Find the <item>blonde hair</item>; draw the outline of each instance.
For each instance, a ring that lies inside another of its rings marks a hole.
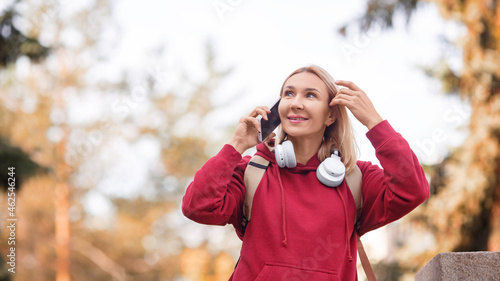
[[[323,140],[318,152],[318,157],[320,161],[323,161],[331,155],[335,149],[339,151],[346,169],[346,173],[348,173],[353,169],[356,164],[357,158],[357,153],[358,149],[354,135],[352,126],[345,106],[334,105],[331,110],[334,117],[336,118],[334,123],[326,127]],[[289,78],[296,74],[305,72],[314,74],[324,82],[328,90],[329,102],[334,98],[337,93],[337,89],[334,84],[334,80],[331,75],[322,68],[316,65],[311,65],[309,66],[300,68],[296,70],[285,79],[280,91],[280,97],[282,94],[284,85]],[[280,144],[287,138],[287,134],[283,130],[281,124],[278,129],[278,143]]]

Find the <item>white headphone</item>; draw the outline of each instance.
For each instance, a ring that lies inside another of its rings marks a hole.
[[[340,158],[338,150],[336,150],[331,156],[323,161],[319,166],[317,170],[317,177],[320,182],[327,186],[331,187],[335,187],[341,184],[344,178],[345,174],[345,167]],[[286,140],[280,145],[276,145],[275,149],[275,153],[276,161],[279,167],[283,168],[285,167],[289,168],[293,168],[297,165],[294,151],[292,141]]]
[[[286,167],[289,168],[293,168],[297,165],[296,161],[295,154],[292,142],[288,140],[286,140],[280,145],[276,145],[275,150],[275,155],[276,161],[279,167],[282,168]]]

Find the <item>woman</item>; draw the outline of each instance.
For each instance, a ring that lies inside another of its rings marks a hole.
[[[323,69],[315,65],[295,70],[284,82],[280,94],[279,114],[282,121],[276,142],[280,145],[285,139],[292,142],[297,163],[295,168],[278,168],[274,154],[264,142],[259,144],[257,136],[260,128],[256,117],[260,115],[266,120],[269,109],[263,106],[255,108],[248,116],[241,118],[231,140],[197,172],[183,199],[182,209],[185,216],[199,223],[218,225],[232,224],[243,241],[240,259],[230,280],[357,280],[356,265],[356,234],[354,230],[356,206],[351,192],[345,182],[334,188],[327,187],[318,180],[316,171],[321,162],[335,150],[339,151],[348,174],[357,165],[361,171],[363,207],[359,219],[357,231],[360,235],[401,218],[427,199],[429,195],[429,187],[423,171],[409,145],[388,123],[382,119],[365,93],[353,83],[348,81],[334,81],[343,89],[335,86],[333,78]],[[243,179],[250,157],[241,157],[242,152],[257,145],[257,154],[270,162],[253,198],[251,220],[245,229],[241,226],[246,189]],[[383,170],[369,162],[357,161],[354,141],[346,108],[350,110],[356,119],[369,129],[366,135],[373,145]]]

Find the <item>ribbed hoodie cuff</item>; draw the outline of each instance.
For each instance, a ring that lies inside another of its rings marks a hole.
[[[229,144],[225,144],[222,149],[221,149],[217,155],[217,157],[220,157],[227,160],[227,161],[232,162],[238,163],[242,158],[242,156],[233,146]]]
[[[384,120],[375,126],[370,130],[366,133],[367,138],[369,139],[372,144],[374,148],[377,148],[383,144],[397,133],[387,120]]]

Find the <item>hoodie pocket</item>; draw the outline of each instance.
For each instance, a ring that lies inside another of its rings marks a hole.
[[[337,272],[327,270],[306,268],[294,265],[275,263],[266,263],[266,264],[255,280],[256,281],[302,281],[306,280],[325,281],[340,281]]]

